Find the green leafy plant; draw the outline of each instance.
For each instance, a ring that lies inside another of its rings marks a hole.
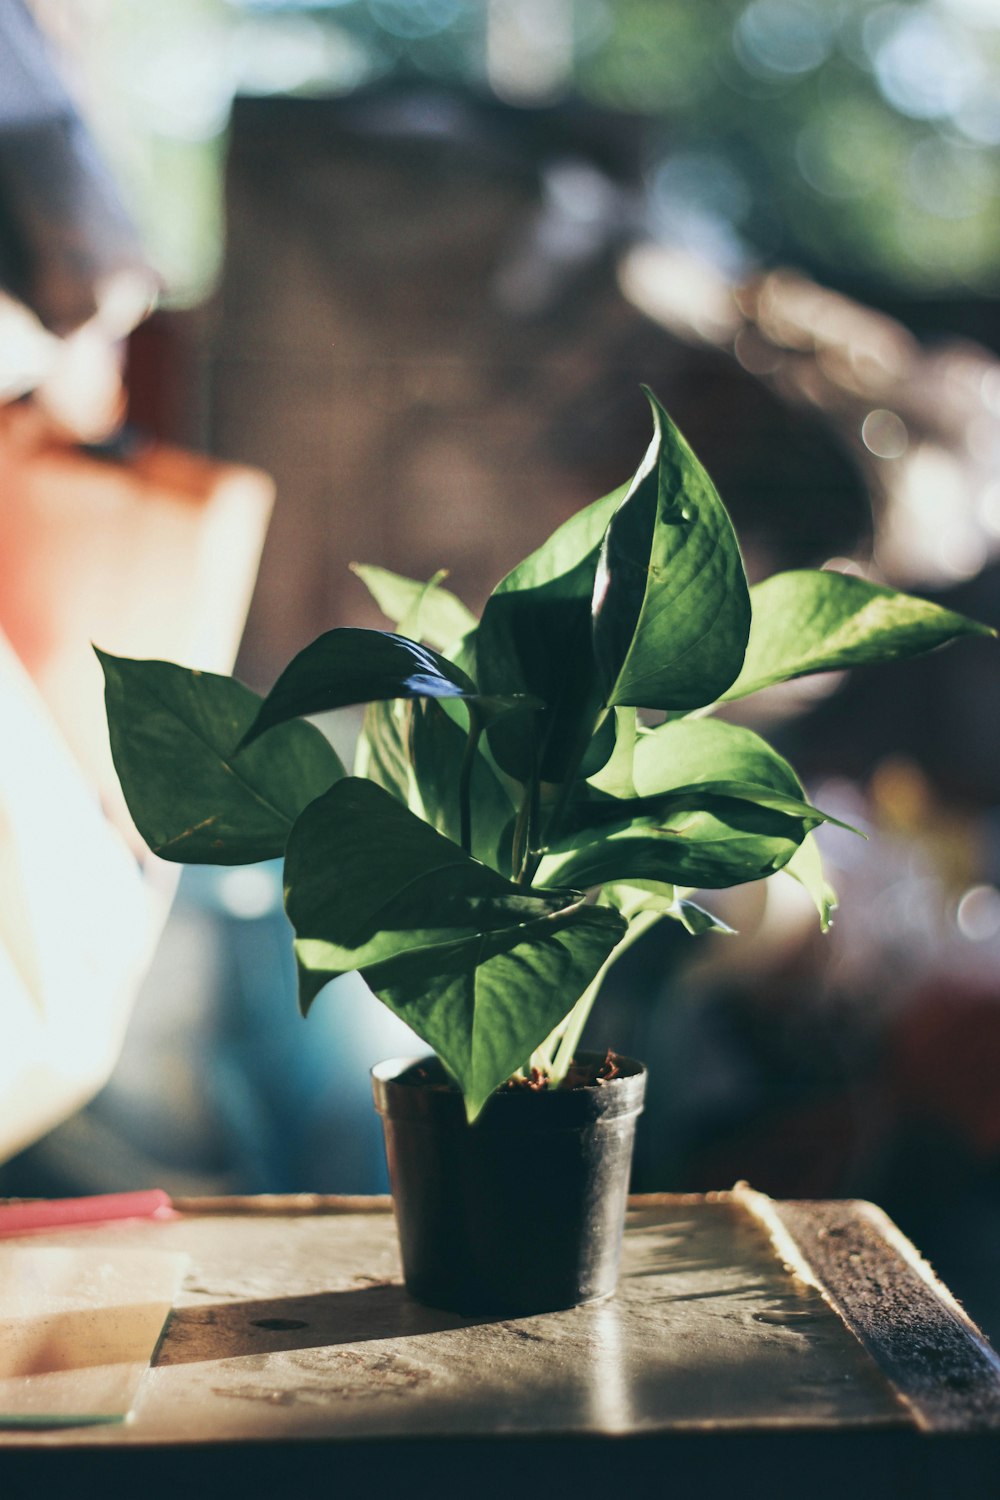
[[[792,767],[756,733],[710,715],[713,706],[804,674],[907,656],[989,628],[916,598],[832,571],[788,571],[749,589],[731,521],[704,468],[651,394],[655,436],[631,483],[575,515],[497,585],[478,622],[436,576],[425,585],[370,566],[354,569],[396,628],[329,630],[295,657],[263,700],[234,680],[165,663],[101,656],[114,761],[138,830],[157,854],[177,861],[235,864],[284,856],[286,908],[293,926],[303,1011],[331,978],[354,971],[434,1049],[464,1094],[470,1120],[509,1077],[534,1071],[556,1086],[563,1078],[606,969],[627,946],[659,919],[678,920],[693,934],[723,927],[692,895],[788,872],[809,889],[825,928],[833,904],[812,834],[827,816],[808,802]],[[354,776],[306,716],[357,703],[366,705]],[[655,726],[643,720],[644,709],[666,715]]]

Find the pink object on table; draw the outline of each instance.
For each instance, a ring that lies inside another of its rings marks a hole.
[[[135,1217],[154,1218],[173,1218],[174,1212],[169,1195],[162,1188],[68,1199],[38,1200],[0,1204],[0,1237]]]

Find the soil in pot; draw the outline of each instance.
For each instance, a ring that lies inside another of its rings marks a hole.
[[[407,1288],[421,1303],[465,1313],[523,1314],[568,1307],[610,1295],[616,1286],[636,1120],[642,1108],[646,1076],[643,1064],[613,1055],[582,1055],[575,1077],[588,1080],[575,1087],[548,1088],[514,1087],[497,1091],[472,1127],[466,1122],[463,1101],[436,1059],[390,1061],[373,1069],[374,1100],[383,1120],[389,1170]]]

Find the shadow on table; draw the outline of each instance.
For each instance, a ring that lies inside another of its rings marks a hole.
[[[350,1289],[252,1301],[240,1300],[174,1309],[155,1362],[158,1367],[364,1342],[394,1337],[409,1337],[501,1321],[491,1316],[464,1317],[456,1313],[424,1307],[411,1299],[401,1284],[383,1283]]]

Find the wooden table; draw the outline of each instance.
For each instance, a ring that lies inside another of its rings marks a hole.
[[[442,1495],[466,1488],[472,1496],[655,1483],[677,1497],[748,1494],[922,1496],[1000,1496],[1000,1360],[916,1253],[879,1209],[857,1202],[779,1203],[739,1188],[709,1197],[648,1196],[631,1200],[620,1292],[604,1304],[514,1320],[469,1318],[421,1307],[400,1285],[394,1229],[388,1199],[295,1198],[188,1201],[176,1219],[135,1221],[35,1236],[41,1245],[161,1248],[190,1254],[192,1267],[128,1425],[0,1435],[0,1495],[72,1494],[250,1494],[270,1485],[352,1495],[410,1478]]]

